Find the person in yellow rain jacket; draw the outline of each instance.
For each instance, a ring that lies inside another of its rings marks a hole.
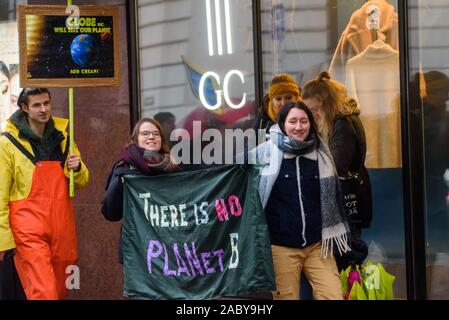
[[[82,187],[87,184],[89,177],[88,169],[82,161],[78,148],[74,146],[74,154],[69,155],[69,139],[66,131],[69,120],[51,117],[51,93],[45,88],[26,88],[21,91],[17,104],[20,108],[7,121],[6,131],[0,139],[0,261],[14,252],[14,262],[25,292],[27,299],[63,299],[67,294],[66,281],[66,268],[76,263],[77,255],[76,233],[72,201],[69,195],[69,170],[73,169],[75,184]]]

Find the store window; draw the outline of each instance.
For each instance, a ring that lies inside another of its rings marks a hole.
[[[447,149],[449,133],[449,59],[449,46],[447,17],[449,13],[449,7],[441,1],[431,0],[414,0],[409,2],[409,12],[410,70],[411,80],[414,89],[411,93],[413,97],[412,102],[422,109],[425,171],[426,244],[427,264],[427,295],[429,299],[449,299],[449,280],[448,276],[449,264],[449,154]]]
[[[10,0],[5,0],[0,2],[0,37],[1,41],[0,52],[0,132],[5,131],[6,121],[17,108],[16,104],[18,95],[20,92],[21,88],[19,88],[19,51],[18,40],[17,21],[16,6],[19,4],[26,4],[26,1]]]
[[[190,138],[206,129],[247,128],[251,123],[255,107],[255,90],[254,83],[252,10],[251,1],[231,0],[193,0],[163,1],[139,0],[138,6],[140,54],[141,117],[155,117],[167,125],[165,131],[168,135],[175,127],[186,130]],[[193,121],[198,121],[196,127]]]
[[[396,276],[394,286],[395,298],[406,298],[404,225],[400,99],[399,39],[397,1],[377,0],[261,0],[262,44],[262,58],[263,88],[258,88],[265,94],[273,76],[284,72],[292,75],[301,87],[323,70],[328,70],[333,78],[346,85],[349,93],[358,103],[361,110],[360,117],[366,130],[368,149],[366,163],[371,178],[374,216],[371,227],[363,230],[362,237],[369,246],[369,260],[382,263],[389,272]],[[167,134],[175,128],[186,129],[191,139],[195,134],[194,121],[201,121],[201,133],[206,129],[246,128],[253,127],[258,108],[255,104],[255,80],[253,38],[252,13],[252,1],[222,0],[184,0],[170,1],[138,0],[139,15],[141,115],[161,117],[162,122],[169,118]]]
[[[367,157],[365,162],[370,174],[373,198],[373,220],[370,228],[362,230],[362,237],[369,246],[369,259],[375,262],[381,262],[389,272],[397,276],[394,284],[395,298],[406,298],[405,267],[404,221],[402,178],[400,104],[400,75],[397,1],[301,0],[262,0],[262,34],[264,85],[265,92],[271,79],[275,74],[286,72],[293,75],[301,87],[323,70],[329,71],[332,78],[341,82],[347,86],[349,94],[357,100],[361,111],[360,115],[367,137]]]

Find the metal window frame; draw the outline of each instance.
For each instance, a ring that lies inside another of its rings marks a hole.
[[[410,73],[409,42],[409,0],[398,1],[399,35],[401,110],[403,173],[404,207],[404,218],[407,296],[408,300],[423,300],[427,298],[425,221],[425,188],[424,184],[425,178],[424,170],[425,166],[424,159],[423,125],[422,120],[422,106],[413,99],[414,95],[419,95],[412,83],[413,80]]]
[[[424,183],[425,179],[424,168],[424,152],[422,115],[423,111],[421,105],[413,102],[412,96],[416,93],[410,75],[409,44],[409,23],[408,16],[409,0],[400,0],[398,3],[400,62],[401,117],[402,151],[403,161],[404,219],[406,270],[407,298],[411,300],[427,299],[425,231],[425,192]],[[136,1],[128,0],[126,5],[128,18],[128,43],[130,106],[130,122],[132,128],[141,115],[140,86],[140,70],[138,24],[138,7]],[[253,43],[255,82],[255,93],[256,105],[259,106],[263,98],[263,76],[261,6],[261,0],[252,0]]]
[[[130,131],[132,131],[133,127],[141,117],[141,103],[140,70],[139,34],[138,11],[138,5],[136,0],[126,0],[127,24],[128,46],[129,89],[130,117]]]
[[[263,68],[262,45],[262,34],[261,11],[261,0],[252,0],[253,38],[253,48],[254,62],[255,84],[255,98],[256,106],[260,106],[263,100],[263,92],[264,88],[263,83]]]

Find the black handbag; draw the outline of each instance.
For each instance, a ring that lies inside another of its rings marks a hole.
[[[362,161],[358,166],[357,171],[350,171],[345,178],[339,178],[343,197],[343,202],[346,214],[356,228],[369,228],[371,224],[373,214],[372,205],[372,200],[371,185],[368,172]],[[356,131],[355,126],[351,118],[348,118],[353,130],[355,136],[357,140],[357,149],[359,149],[359,136]]]
[[[345,178],[339,178],[341,188],[343,204],[348,223],[350,230],[348,238],[349,245],[352,250],[341,255],[334,251],[337,265],[339,271],[344,270],[349,266],[361,265],[368,255],[368,246],[361,238],[361,229],[370,227],[372,219],[372,207],[371,184],[367,170],[362,161],[359,165],[359,169],[355,172],[349,172]],[[349,119],[356,137],[358,139],[352,119]]]
[[[366,168],[362,167],[360,171],[356,173],[350,173],[346,179],[340,179],[343,198],[343,203],[346,215],[357,228],[369,228],[372,220],[372,209],[371,186]]]

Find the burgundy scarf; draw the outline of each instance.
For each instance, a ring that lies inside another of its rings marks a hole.
[[[121,156],[122,161],[136,168],[143,173],[150,175],[171,172],[175,170],[176,166],[171,162],[169,154],[162,154],[155,151],[151,151],[144,149],[132,144],[127,147],[122,151]]]

